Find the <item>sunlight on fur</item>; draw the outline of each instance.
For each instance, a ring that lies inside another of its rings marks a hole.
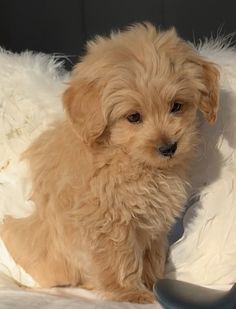
[[[42,287],[65,286],[78,286],[99,292],[106,299],[139,303],[149,303],[154,302],[152,287],[156,279],[163,276],[167,247],[167,235],[172,224],[181,213],[187,198],[188,167],[194,155],[199,138],[197,127],[197,110],[201,111],[206,119],[211,123],[215,121],[218,107],[218,71],[215,65],[206,61],[189,45],[178,37],[174,29],[161,32],[150,23],[134,25],[123,32],[113,33],[107,38],[98,37],[87,44],[87,53],[74,68],[71,80],[62,98],[66,114],[65,119],[56,123],[35,140],[22,157],[29,162],[33,185],[32,199],[37,206],[36,211],[29,217],[18,219],[6,218],[1,233],[7,247],[17,263],[21,265]]]

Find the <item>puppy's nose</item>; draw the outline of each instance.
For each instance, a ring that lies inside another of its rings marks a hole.
[[[175,152],[177,148],[177,143],[175,142],[176,143],[171,144],[173,143],[163,144],[159,146],[158,147],[159,152],[164,156],[168,156],[171,157]]]

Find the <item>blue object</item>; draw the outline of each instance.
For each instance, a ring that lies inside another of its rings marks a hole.
[[[236,284],[232,287],[230,291],[221,291],[203,287],[185,282],[176,280],[168,279],[163,279],[158,281],[157,281],[153,288],[155,296],[161,305],[166,309],[236,309]]]

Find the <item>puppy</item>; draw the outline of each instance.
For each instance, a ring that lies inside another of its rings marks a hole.
[[[107,38],[98,37],[87,44],[87,53],[74,68],[70,84],[64,94],[63,101],[66,115],[64,119],[56,123],[36,140],[23,155],[23,159],[28,159],[32,181],[32,199],[37,206],[35,212],[29,217],[20,219],[6,218],[1,231],[5,244],[17,263],[21,265],[42,287],[65,286],[79,286],[99,292],[107,299],[140,303],[152,303],[154,299],[151,291],[154,281],[163,276],[167,247],[167,234],[176,217],[180,215],[186,200],[186,187],[188,176],[188,168],[198,141],[197,120],[196,114],[199,109],[210,123],[215,122],[218,105],[218,72],[215,66],[201,58],[194,49],[178,37],[174,29],[160,33],[151,23],[134,25],[123,32],[113,33]]]

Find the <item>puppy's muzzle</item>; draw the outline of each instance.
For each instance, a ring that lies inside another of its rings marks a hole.
[[[170,143],[164,144],[157,146],[157,148],[160,154],[167,157],[172,157],[176,151],[177,147],[177,143],[176,142],[174,143]]]

